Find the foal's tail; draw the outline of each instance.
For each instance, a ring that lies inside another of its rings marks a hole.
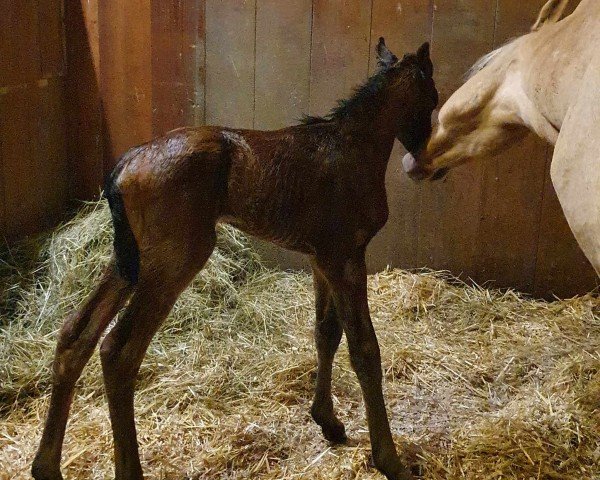
[[[117,180],[124,166],[124,161],[120,161],[106,180],[104,188],[104,194],[109,203],[114,230],[114,239],[113,243],[116,260],[116,266],[118,274],[132,286],[137,283],[140,269],[140,257],[138,245],[130,225],[121,192],[117,184]]]

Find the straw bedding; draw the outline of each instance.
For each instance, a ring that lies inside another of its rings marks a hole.
[[[369,278],[369,294],[373,319],[382,349],[385,393],[394,434],[399,446],[425,479],[600,479],[600,305],[593,295],[551,303],[531,300],[515,294],[468,287],[435,272],[411,273],[393,269]],[[140,372],[136,398],[136,412],[143,465],[148,479],[372,479],[381,478],[370,466],[368,435],[360,393],[343,344],[336,360],[334,374],[334,403],[351,439],[347,446],[328,446],[308,414],[315,374],[311,278],[306,274],[267,269],[247,239],[235,230],[221,227],[218,247],[210,262],[181,297],[171,315],[154,340]],[[111,228],[104,203],[90,205],[75,219],[46,238],[17,246],[2,254],[0,266],[0,479],[27,478],[48,404],[50,369],[57,329],[65,315],[78,305],[90,290],[110,252]],[[79,383],[66,438],[62,470],[68,479],[112,477],[112,440],[97,353]]]

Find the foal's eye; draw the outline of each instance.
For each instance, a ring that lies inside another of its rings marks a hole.
[[[413,73],[415,80],[419,79],[419,78],[424,81],[426,78],[425,74],[421,69],[417,69],[417,71]]]

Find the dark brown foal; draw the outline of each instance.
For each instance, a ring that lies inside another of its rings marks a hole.
[[[59,466],[66,423],[76,381],[106,326],[130,298],[128,306],[101,345],[101,358],[114,438],[116,479],[142,479],[133,409],[135,379],[149,343],[182,291],[207,261],[215,245],[215,225],[226,221],[255,236],[309,255],[313,266],[316,304],[316,340],[318,356],[318,371],[312,415],[329,441],[343,442],[346,438],[343,424],[335,416],[331,395],[332,363],[343,333],[347,336],[351,360],[363,392],[375,465],[391,480],[410,478],[395,450],[384,403],[379,347],[369,315],[365,253],[368,243],[387,221],[388,212],[385,188],[385,173],[395,137],[412,153],[423,147],[431,132],[431,113],[438,103],[428,45],[398,61],[381,40],[378,45],[379,71],[325,118],[307,117],[301,125],[270,132],[209,127],[179,129],[125,154],[106,183],[105,193],[109,201],[115,230],[114,257],[98,287],[79,311],[66,321],[59,335],[54,365],[52,397],[46,425],[32,471],[36,480],[62,479]]]

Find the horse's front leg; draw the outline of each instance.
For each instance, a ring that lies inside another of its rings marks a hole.
[[[371,322],[367,298],[367,278],[363,249],[355,255],[344,260],[319,257],[316,262],[319,270],[327,280],[338,316],[347,337],[351,361],[359,381],[365,402],[374,464],[389,480],[404,480],[413,478],[396,453],[389,425],[382,390],[382,372],[379,345]]]
[[[336,417],[334,411],[331,391],[332,371],[332,364],[342,336],[342,327],[338,319],[330,288],[326,279],[315,265],[313,269],[313,278],[314,282],[316,319],[314,336],[317,350],[318,366],[314,399],[311,410],[311,414],[316,423],[320,426],[326,439],[335,443],[342,443],[346,441],[345,427]]]

